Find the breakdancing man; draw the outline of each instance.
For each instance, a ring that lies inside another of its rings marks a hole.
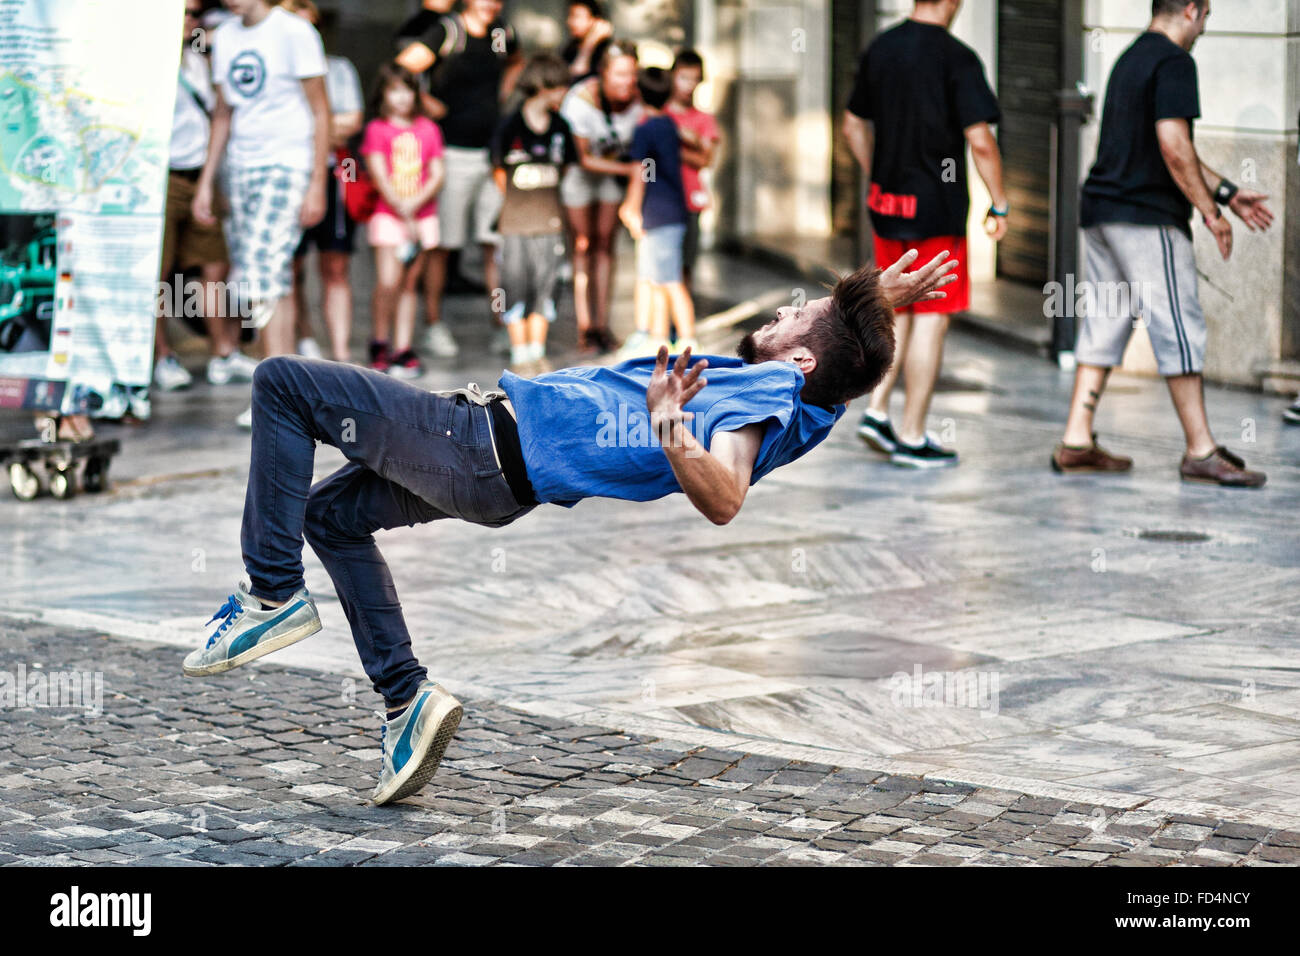
[[[776,467],[799,458],[826,437],[851,400],[874,388],[893,361],[893,308],[943,296],[957,263],[944,252],[913,273],[903,272],[918,256],[913,250],[884,272],[865,267],[841,279],[828,297],[777,310],[777,317],[741,340],[738,357],[708,357],[692,363],[687,349],[668,368],[669,351],[610,367],[580,366],[525,379],[505,372],[500,391],[431,392],[349,364],[285,357],[263,360],[254,374],[252,451],[240,542],[248,577],[212,617],[202,646],[184,658],[186,677],[219,674],[306,638],[322,627],[313,601],[304,586],[301,550],[305,538],[325,565],[346,615],[365,671],[386,703],[380,778],[371,800],[380,805],[416,793],[432,776],[461,718],[462,705],[429,677],[414,655],[391,575],[372,537],[375,531],[451,517],[495,528],[508,524],[545,502],[571,507],[586,496],[649,501],[680,490],[714,524],[726,524],[740,511],[749,486]],[[620,418],[620,405],[648,410],[644,421],[657,442],[611,441],[599,431]],[[331,476],[312,486],[315,441],[335,445],[350,461]]]

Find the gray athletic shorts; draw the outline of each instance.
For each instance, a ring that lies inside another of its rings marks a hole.
[[[1145,325],[1161,376],[1178,376],[1202,372],[1208,328],[1197,296],[1197,276],[1192,241],[1177,227],[1115,223],[1107,223],[1086,228],[1086,284],[1075,291],[1080,325],[1075,354],[1076,362],[1101,367],[1119,366],[1134,328]]]
[[[500,238],[493,228],[500,213],[503,197],[494,182],[487,149],[471,149],[447,146],[444,153],[445,176],[443,185],[438,196],[439,248],[460,249],[472,240],[482,244],[497,244]]]
[[[558,233],[539,235],[502,235],[500,276],[505,295],[505,312],[502,318],[503,323],[508,325],[534,313],[544,315],[550,322],[556,319],[555,292],[559,267],[564,258],[565,248],[563,234]]]

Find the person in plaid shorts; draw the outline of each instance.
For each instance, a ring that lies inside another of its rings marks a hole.
[[[309,22],[263,0],[227,0],[226,6],[235,16],[221,25],[213,36],[213,81],[217,94],[207,158],[196,188],[192,211],[199,222],[214,223],[213,196],[217,168],[224,165],[224,184],[230,207],[227,235],[234,281],[256,327],[262,330],[265,356],[292,354],[295,350],[292,291],[292,260],[304,227],[315,225],[324,215],[330,116],[325,84],[327,65],[320,36]],[[251,427],[252,405],[239,418],[240,426]]]

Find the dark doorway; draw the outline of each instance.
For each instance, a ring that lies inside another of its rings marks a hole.
[[[1004,163],[1004,179],[1015,226],[998,246],[997,277],[1042,285],[1051,279],[1053,169],[1056,158],[1054,146],[1058,91],[1062,89],[1062,19],[1065,0],[1001,0],[998,9],[998,92],[1002,113],[998,136]]]

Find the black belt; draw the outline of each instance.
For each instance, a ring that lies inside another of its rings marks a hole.
[[[191,169],[179,169],[173,168],[169,170],[170,174],[184,179],[191,182],[197,182],[201,175],[202,171],[202,167]]]
[[[535,505],[539,503],[527,475],[516,420],[501,400],[494,400],[487,404],[496,440],[496,449],[501,462],[502,472],[517,502],[521,505]]]

